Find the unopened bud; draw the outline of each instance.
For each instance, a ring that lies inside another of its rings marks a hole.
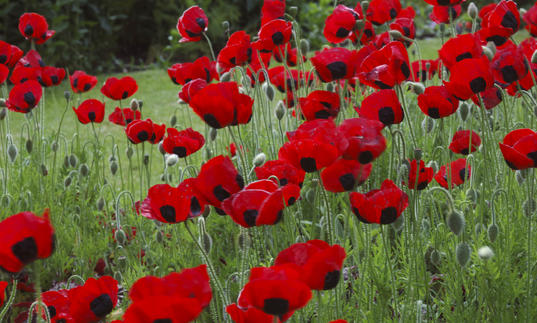
[[[26,151],[29,153],[31,153],[33,149],[33,141],[30,139],[28,139],[25,144]]]
[[[149,163],[149,154],[145,153],[147,154],[144,154],[143,159],[143,164],[147,166]]]
[[[421,124],[423,132],[427,134],[431,133],[434,129],[435,124],[435,120],[434,119],[429,117],[425,117]]]
[[[475,20],[477,17],[479,12],[477,7],[474,2],[471,2],[468,7],[467,12],[471,19]]]
[[[499,227],[494,223],[492,223],[488,228],[487,232],[489,240],[493,243],[496,239],[498,235],[499,231]]]
[[[170,154],[166,159],[166,164],[169,168],[170,167],[176,164],[179,160],[178,156],[175,154]]]
[[[0,109],[0,121],[5,119],[5,118],[7,115],[7,110],[4,106],[4,108]],[[0,108],[2,106],[1,102],[0,104]],[[0,101],[3,101],[3,99],[0,99]],[[5,100],[4,103],[5,105]]]
[[[357,20],[356,21],[355,26],[355,30],[359,31],[363,29],[365,26],[365,21],[363,19],[359,19]]]
[[[461,104],[458,110],[459,115],[462,121],[464,122],[467,120],[470,110],[470,109],[469,105],[464,102],[464,103]]]
[[[478,256],[483,260],[487,260],[493,257],[494,256],[494,252],[493,251],[490,247],[486,246],[485,246],[478,249]]]
[[[496,53],[496,49],[497,50],[495,43],[493,41],[489,41],[486,46],[490,49],[493,54],[493,57]]]
[[[226,72],[222,74],[221,73],[220,80],[222,82],[229,82],[231,79],[231,72]]]
[[[294,17],[295,17],[298,11],[298,7],[296,6],[290,6],[288,10],[289,14],[290,15]]]
[[[163,241],[163,235],[162,231],[158,230],[155,235],[155,239],[157,242],[158,243],[162,243]]]
[[[478,196],[478,192],[474,189],[471,188],[466,191],[466,197],[468,201],[470,201],[475,204],[477,202]]]
[[[301,39],[299,44],[300,46],[301,53],[306,54],[309,52],[310,48],[310,44],[308,40],[306,39]]]
[[[456,259],[459,265],[463,267],[467,264],[470,258],[471,250],[470,246],[467,243],[463,242],[456,246]]]
[[[438,172],[439,168],[438,163],[435,161],[430,161],[427,165],[427,167],[429,167],[433,168],[434,173],[436,174]]]
[[[415,149],[414,152],[414,159],[420,161],[418,160],[422,160],[423,152],[421,149]]]
[[[260,153],[256,155],[253,160],[253,163],[255,167],[259,167],[263,165],[265,163],[266,159],[266,155],[264,153]]]
[[[138,108],[141,110],[143,108],[144,102],[143,100],[137,100],[138,104]]]
[[[161,141],[160,143],[159,141],[158,148],[159,152],[163,155],[166,155],[167,153],[164,148],[163,145],[163,141]]]
[[[490,60],[493,60],[494,56],[494,54],[490,48],[486,46],[482,46],[483,52],[486,57]]]
[[[72,182],[72,178],[69,176],[67,176],[64,181],[64,187],[66,188],[70,186]]]
[[[397,40],[402,39],[403,36],[400,31],[396,30],[391,30],[390,29],[389,34],[393,40]]]
[[[97,208],[100,212],[101,211],[103,210],[105,205],[105,201],[103,197],[100,197],[97,202]]]
[[[57,141],[53,141],[51,145],[51,149],[54,153],[55,152],[58,150],[59,146]]]
[[[42,176],[47,176],[48,174],[48,170],[45,164],[41,164],[40,167],[40,169]]]
[[[64,98],[68,101],[70,100],[71,96],[71,92],[69,91],[64,91]]]
[[[110,163],[110,171],[112,175],[115,175],[116,174],[118,170],[118,166],[117,162],[114,161]]]
[[[73,168],[77,166],[78,162],[78,157],[77,159],[76,155],[72,154],[69,157],[69,163]]]
[[[170,119],[170,127],[174,127],[175,126],[177,122],[177,118],[176,115],[173,115]]]
[[[273,101],[275,93],[273,86],[267,82],[262,85],[263,92],[264,91],[266,95],[266,97],[267,97],[269,101]]]
[[[16,159],[18,155],[18,150],[16,146],[13,143],[9,144],[9,145],[7,150],[9,159],[11,163],[15,162]]]
[[[215,128],[210,128],[209,136],[211,141],[212,141],[216,140],[217,134],[217,129]]]
[[[130,103],[130,106],[131,110],[135,111],[139,109],[139,102],[135,99],[133,98]]]
[[[125,232],[121,229],[120,229],[115,232],[114,237],[117,242],[119,245],[123,245],[124,244],[126,240],[126,236]]]
[[[369,1],[362,1],[360,5],[361,5],[362,11],[365,14],[367,11],[369,7]]]
[[[64,168],[69,168],[70,164],[69,163],[69,156],[65,156],[64,159]]]
[[[283,101],[279,101],[277,105],[276,104],[275,113],[276,117],[278,120],[282,120],[286,112],[286,110]]]
[[[435,265],[436,266],[440,265],[441,257],[440,252],[437,251],[439,250],[433,249],[431,253],[430,254],[430,259],[431,263]]]
[[[207,232],[203,231],[199,238],[199,242],[202,247],[207,254],[209,254],[212,248],[213,242],[213,241],[211,237]]]
[[[127,147],[126,151],[126,155],[128,159],[131,159],[133,155],[134,152],[132,147],[128,146],[130,147]]]
[[[229,21],[226,20],[222,22],[222,26],[224,30],[228,30],[230,28],[230,24]]]
[[[465,220],[463,216],[459,211],[453,210],[449,216],[447,220],[447,224],[450,229],[455,235],[459,235],[464,229],[465,225]]]
[[[418,82],[409,82],[409,86],[410,85],[412,90],[415,94],[419,95],[423,93],[424,93],[425,89],[424,85],[422,83]]]
[[[476,222],[474,229],[476,236],[480,235],[485,229],[486,231],[486,228],[482,223],[478,222],[477,224]]]

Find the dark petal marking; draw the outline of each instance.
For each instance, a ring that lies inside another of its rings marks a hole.
[[[374,157],[371,151],[363,151],[359,153],[358,160],[361,164],[366,164],[370,163],[373,159]]]
[[[379,121],[386,125],[390,125],[394,123],[395,117],[393,109],[390,107],[384,107],[379,109],[378,114]]]
[[[288,199],[287,203],[289,206],[292,205],[296,202],[296,198],[294,197],[292,197]]]
[[[372,30],[368,29],[366,29],[363,31],[364,33],[367,37],[368,38],[372,37],[373,35],[373,34]]]
[[[185,147],[177,146],[173,148],[172,152],[178,156],[178,157],[182,158],[187,156],[187,151]]]
[[[537,151],[533,151],[535,152],[531,152],[527,154],[527,157],[533,160],[534,164],[534,167],[537,167]]]
[[[485,39],[488,41],[493,41],[496,46],[500,46],[504,44],[507,40],[507,39],[508,38],[497,35],[492,36]]]
[[[464,148],[462,149],[461,149],[460,153],[464,155],[468,155],[469,153],[469,148]]]
[[[408,64],[405,62],[404,61],[401,65],[401,71],[404,77],[407,78],[410,76],[410,70]]]
[[[313,172],[317,170],[316,162],[314,158],[308,157],[303,157],[305,158],[301,158],[300,163],[301,167],[304,171],[309,173]]]
[[[508,28],[512,29],[513,31],[517,31],[519,26],[519,24],[515,16],[511,11],[507,11],[503,17],[501,23],[502,26]]]
[[[379,86],[379,89],[390,89],[393,87],[391,86],[390,86],[378,80],[375,80],[374,83],[378,88]]]
[[[465,52],[461,54],[457,56],[456,55],[455,61],[457,62],[461,61],[465,59],[470,59],[472,58],[472,54],[469,52]]]
[[[236,182],[240,189],[242,189],[243,188],[245,184],[244,185],[244,181],[243,177],[239,174],[237,174],[235,178]]]
[[[340,61],[338,61],[331,63],[326,65],[326,66],[331,73],[332,77],[333,80],[340,79],[344,78],[346,76],[347,72],[347,67],[345,63]]]
[[[203,30],[205,29],[206,25],[206,23],[204,19],[200,17],[198,17],[197,19],[196,17],[196,22],[199,27]]]
[[[252,227],[255,226],[256,220],[258,215],[258,211],[256,210],[246,210],[243,214],[243,218],[248,227]]]
[[[145,140],[149,139],[149,135],[147,131],[143,130],[141,131],[137,134],[138,141],[139,140],[140,142],[147,141]]]
[[[507,83],[511,83],[516,81],[519,79],[515,69],[512,65],[508,65],[510,66],[505,66],[502,68],[501,69],[502,77]]]
[[[225,211],[219,208],[215,207],[214,208],[215,210],[218,215],[224,216],[226,215]]]
[[[31,25],[27,25],[24,30],[24,33],[26,37],[28,37],[32,36],[33,32],[34,32],[33,27]]]
[[[472,91],[473,92],[477,94],[478,93],[483,92],[486,88],[486,82],[484,78],[483,77],[480,77],[473,79],[469,84]]]
[[[340,271],[338,270],[334,270],[336,271],[328,272],[325,276],[323,289],[325,290],[329,290],[332,289],[336,287],[340,279]]]
[[[153,323],[172,323],[174,322],[170,319],[157,319],[152,322]]]
[[[206,75],[206,81],[208,84],[211,80],[211,76],[210,71],[206,68],[204,68]]]
[[[437,0],[438,5],[445,6],[451,5],[450,4],[450,0]]]
[[[52,76],[51,77],[52,84],[57,85],[59,83],[59,79],[58,76],[54,75]]]
[[[197,198],[196,197],[192,197],[190,203],[190,213],[195,216],[199,215],[201,212],[201,206]]]
[[[285,314],[289,311],[289,301],[281,298],[269,298],[264,300],[263,312],[264,312],[271,315],[283,316]]]
[[[211,114],[208,113],[203,116],[203,120],[210,126],[213,128],[218,129],[222,128],[222,127],[216,118]]]
[[[316,112],[315,113],[315,118],[318,119],[326,119],[330,118],[331,115],[329,111],[325,110],[320,110]]]
[[[283,178],[281,179],[280,180],[280,186],[284,186],[288,184],[288,179],[284,178]]]
[[[284,40],[284,36],[282,32],[278,31],[271,36],[274,45],[282,45]]]
[[[417,190],[421,190],[425,189],[428,185],[428,183],[429,182],[425,181],[420,183],[417,185]]]
[[[390,11],[390,15],[391,19],[393,19],[397,16],[397,12],[395,8],[391,8]]]
[[[230,193],[225,190],[222,186],[223,185],[217,185],[213,190],[213,195],[221,202],[230,197],[231,195]]]
[[[31,92],[27,92],[23,95],[24,101],[29,105],[27,106],[31,107],[35,106],[36,102],[36,99],[33,93]]]
[[[467,169],[463,168],[459,171],[459,178],[463,181],[465,180],[466,174],[466,170]]]
[[[340,27],[337,31],[335,35],[338,38],[346,38],[349,34],[349,30],[346,29],[342,27]]]
[[[354,174],[349,173],[347,174],[345,174],[339,177],[339,181],[342,186],[344,190],[349,191],[353,189],[356,183],[356,181],[353,175]]]
[[[407,27],[406,26],[402,27],[402,28],[404,32],[404,34],[407,38],[408,37],[412,36],[410,35],[411,33],[410,29]]]
[[[91,111],[93,112],[89,112],[88,115],[88,119],[93,122],[94,120],[95,122],[96,116],[95,112]]]
[[[127,91],[124,91],[122,95],[122,99],[126,99],[129,95]]]
[[[353,207],[352,210],[353,212],[360,221],[364,223],[371,223],[371,222],[367,220],[363,217],[360,214],[357,208]]]
[[[387,207],[381,211],[380,223],[383,224],[388,224],[392,223],[396,220],[397,216],[397,209],[394,207]]]
[[[276,219],[273,224],[276,224],[280,222],[283,217],[283,210],[280,210],[277,214]]]
[[[169,205],[165,205],[159,208],[162,218],[163,218],[169,223],[176,223],[176,212],[175,208]]]
[[[51,306],[47,306],[47,309],[49,313],[51,319],[55,317],[57,313],[56,308],[54,306],[50,305]]]
[[[13,254],[18,260],[24,264],[27,264],[37,259],[38,251],[37,245],[35,239],[32,237],[28,237],[18,242],[11,247],[11,250]]]
[[[0,64],[5,64],[7,61],[7,55],[2,54],[1,56],[0,54]]]
[[[96,317],[100,318],[104,318],[105,316],[111,312],[114,306],[112,301],[109,295],[107,294],[103,294],[91,301],[90,305],[90,309]]]
[[[441,117],[439,111],[439,109],[435,107],[429,107],[427,111],[428,116],[429,116],[434,119],[439,119]]]

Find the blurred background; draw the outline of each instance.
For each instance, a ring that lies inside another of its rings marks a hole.
[[[190,61],[201,55],[209,55],[208,48],[205,42],[178,44],[179,37],[176,28],[177,20],[184,10],[193,5],[198,5],[204,9],[209,19],[208,35],[212,39],[215,51],[219,51],[225,44],[228,36],[221,23],[228,20],[231,33],[240,30],[245,30],[251,35],[255,35],[260,27],[260,14],[263,0],[70,0],[0,0],[0,39],[16,45],[26,52],[29,48],[29,43],[25,41],[18,31],[18,17],[25,12],[36,12],[46,17],[50,28],[56,31],[54,37],[38,48],[46,64],[61,67],[68,67],[70,71],[82,69],[97,73],[142,69],[155,64],[166,67],[176,62]],[[296,18],[301,25],[302,35],[310,41],[312,50],[318,49],[326,42],[322,34],[324,20],[332,12],[334,0],[305,1],[287,0],[287,13],[292,5],[297,7]],[[416,11],[417,37],[433,37],[438,31],[428,18],[432,6],[427,5],[423,0],[402,1],[404,7],[412,4]],[[533,0],[517,1],[519,7],[527,8],[533,4]],[[480,8],[493,1],[477,0],[475,2]],[[358,1],[339,1],[339,3],[354,7]],[[459,19],[470,19],[464,13]],[[463,11],[468,7],[468,1],[463,4]]]

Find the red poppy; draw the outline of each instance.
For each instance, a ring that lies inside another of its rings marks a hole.
[[[100,123],[103,121],[105,112],[105,104],[97,99],[88,99],[83,101],[78,108],[72,107],[77,116],[79,121],[83,124],[87,124],[91,122],[94,123]]]
[[[285,321],[294,311],[307,305],[312,296],[309,286],[302,281],[300,273],[295,270],[295,266],[289,265],[279,265],[281,266],[263,267],[256,267],[251,269],[249,281],[244,287],[240,294],[238,304],[239,308],[246,308],[253,307],[273,316],[277,316],[280,320]]]
[[[9,74],[9,70],[8,67],[2,64],[0,64],[0,85],[4,83],[7,79]]]
[[[421,60],[412,62],[412,70],[413,74],[411,80],[417,82],[424,82],[428,80],[432,80],[432,79],[438,70],[438,66],[439,60]]]
[[[444,83],[450,93],[460,100],[466,100],[470,98],[474,95],[485,91],[489,88],[493,86],[494,79],[492,73],[490,62],[486,56],[479,58],[464,59],[452,66],[450,80],[449,82],[444,81]]]
[[[250,121],[252,114],[252,106],[254,101],[247,95],[240,93],[237,83],[233,82],[223,82],[215,84],[210,84],[196,93],[191,99],[189,103],[196,114],[210,126],[217,129],[231,125],[246,124]]]
[[[196,189],[195,186],[196,178],[187,178],[182,181],[177,187],[181,193],[181,195],[190,200],[190,210],[187,218],[192,218],[201,215],[204,211],[207,203],[204,199]]]
[[[185,157],[199,150],[205,143],[205,139],[202,134],[190,128],[180,131],[174,128],[168,128],[167,130],[168,136],[164,139],[163,143],[163,147],[166,152],[170,154],[175,154],[181,158]]]
[[[454,184],[456,186],[463,184],[465,180],[470,178],[471,174],[471,170],[470,165],[467,165],[465,158],[461,158],[450,163],[451,164],[441,166],[440,170],[436,173],[434,177],[437,182],[443,187],[447,189]],[[451,186],[448,182],[448,172],[450,168],[450,176],[451,178],[450,180]]]
[[[333,119],[316,119],[314,120],[305,122],[295,130],[297,131],[287,132],[287,136],[289,140],[304,140],[309,139],[318,141],[329,144],[337,148],[338,153],[341,154],[348,148],[349,144],[347,139],[338,130]]]
[[[278,255],[275,261],[275,266],[290,264],[294,264],[300,268],[301,278],[312,290],[328,290],[336,287],[340,279],[343,262],[346,256],[345,250],[338,244],[331,246],[327,243],[321,240],[311,240],[305,243],[295,243],[288,248],[281,251]]]
[[[132,303],[125,312],[122,322],[134,323],[161,322],[186,323],[194,321],[201,313],[202,309],[197,299],[178,296],[169,296],[154,295],[154,296],[145,298]]]
[[[65,77],[66,73],[63,68],[58,68],[50,66],[47,66],[40,69],[40,73],[38,75],[37,79],[42,86],[47,87],[59,85]]]
[[[290,43],[285,44],[287,45],[283,45],[276,48],[273,52],[273,56],[276,62],[283,63],[284,61],[283,57],[286,57],[285,61],[288,66],[293,67],[297,65],[299,57],[298,58],[298,53],[297,48],[292,48]],[[303,54],[301,60],[304,63],[307,59]]]
[[[41,57],[39,53],[35,50],[30,50],[17,62],[16,66],[33,67],[37,68],[44,67],[46,66]]]
[[[342,319],[338,319],[338,320],[331,321],[328,323],[348,323],[346,320]]]
[[[397,18],[396,18],[394,22],[390,24],[390,30],[396,30],[400,32],[403,36],[411,40],[415,38],[416,34],[415,26],[413,18],[399,17]],[[406,39],[402,41],[407,47],[411,45],[413,43],[412,42]]]
[[[42,87],[36,80],[30,80],[23,83],[17,84],[10,91],[8,100],[6,101],[6,105],[8,109],[14,111],[23,113],[27,113],[37,106],[41,98],[42,94]]]
[[[374,28],[371,22],[367,20],[363,20],[364,22],[364,26],[361,30],[355,29],[355,31],[351,34],[350,38],[353,43],[353,44],[357,44],[358,40],[358,38],[361,34],[360,40],[360,44],[365,45],[369,43],[374,40],[376,36]],[[358,8],[359,6],[361,11],[360,3],[358,3],[357,6]],[[361,20],[362,19],[363,19],[361,14],[359,14]],[[356,11],[356,7],[354,10]]]
[[[357,111],[360,116],[368,119],[381,121],[386,126],[401,123],[404,118],[404,113],[395,91],[391,89],[387,89],[385,90],[380,90],[371,94],[362,101],[362,105]]]
[[[480,32],[482,37],[489,41],[493,41],[497,46],[501,46],[510,36],[517,32],[520,26],[520,16],[517,5],[514,1],[506,0],[499,1],[499,3],[482,14],[482,29]]]
[[[299,139],[297,140],[293,140],[284,144],[279,151],[279,159],[287,161],[297,168],[309,173],[314,172],[328,166],[334,162],[339,155],[338,148],[328,143],[317,140],[309,139]]]
[[[241,30],[236,32],[231,35],[227,42],[225,47],[222,49],[218,55],[217,62],[219,67],[222,71],[226,71],[230,69],[235,66],[241,66],[251,61],[252,57],[252,50],[251,46],[250,37],[246,32]]]
[[[433,21],[438,24],[448,24],[456,20],[461,14],[462,8],[460,4],[452,5],[447,6],[443,5],[435,5],[429,17]]]
[[[340,47],[325,49],[320,52],[318,52],[310,59],[315,68],[317,74],[321,80],[321,81],[325,83],[340,79],[350,79],[355,75],[357,52]]]
[[[454,96],[449,93],[448,89],[444,86],[430,86],[425,89],[424,93],[418,95],[418,105],[423,113],[428,116],[435,119],[443,118],[451,115],[456,112],[459,106],[459,100]]]
[[[6,295],[5,291],[8,285],[8,283],[4,281],[0,281],[0,306],[1,308],[4,304],[5,299]]]
[[[41,67],[26,67],[21,65],[17,65],[13,70],[11,74],[10,80],[14,85],[18,84],[23,83],[30,80],[38,81],[38,78],[40,78],[41,71]]]
[[[493,86],[483,92],[479,93],[483,101],[484,105],[487,110],[489,110],[497,106],[503,99],[503,91],[498,88],[494,86]],[[475,105],[480,106],[480,102],[478,97],[476,95],[472,96],[472,101],[473,101]],[[511,85],[514,87],[515,84]],[[517,90],[514,91],[518,91],[518,88]]]
[[[253,307],[248,308],[243,310],[238,307],[236,303],[227,306],[226,311],[235,323],[274,323],[275,321],[274,316],[267,314],[261,310]],[[281,322],[278,318],[277,323]]]
[[[137,83],[135,79],[129,76],[126,76],[120,79],[113,77],[108,78],[105,83],[101,89],[101,93],[111,99],[115,100],[119,100],[126,99],[136,93],[138,89]]]
[[[246,70],[248,77],[250,78],[252,87],[254,86],[256,82],[265,82],[265,73],[261,72],[262,69],[266,70],[267,69],[272,56],[272,52],[268,53],[261,52],[256,49],[252,49],[252,59]]]
[[[41,218],[30,212],[24,212],[13,215],[0,222],[0,268],[6,271],[13,273],[21,271],[23,267],[37,259],[44,259],[49,257],[53,252],[55,248],[55,243],[54,230],[50,222],[48,209],[46,209]]]
[[[269,177],[273,176],[277,177],[280,185],[284,186],[288,184],[293,184],[297,185],[301,187],[304,180],[305,175],[304,171],[295,167],[288,162],[281,160],[272,160],[264,163],[263,166],[257,167],[256,166],[255,171],[256,175],[259,180],[264,179],[269,179]]]
[[[165,223],[177,223],[186,221],[191,213],[196,216],[201,214],[201,207],[199,202],[192,203],[191,197],[185,195],[181,189],[172,187],[167,184],[158,184],[151,187],[146,198],[142,203],[141,210],[141,215],[147,218],[159,221]]]
[[[285,0],[264,0],[263,3],[261,15],[261,26],[262,26],[271,21],[277,19],[284,19],[285,12],[286,2]]]
[[[323,33],[326,39],[330,42],[335,44],[340,43],[350,37],[355,27],[356,21],[359,17],[358,13],[352,9],[346,6],[342,5],[337,5],[334,9],[332,13],[326,18]]]
[[[372,168],[372,164],[363,164],[355,160],[339,159],[324,169],[321,173],[321,177],[323,186],[327,191],[334,192],[339,192],[350,191],[365,182],[369,176]]]
[[[222,205],[223,211],[232,218],[234,222],[246,228],[256,226],[256,222],[259,215],[262,204],[267,199],[271,192],[275,191],[278,187],[273,181],[267,180],[261,180],[269,183],[274,187],[269,187],[266,184],[264,188],[270,189],[270,191],[263,189],[252,189],[247,187],[243,190],[234,194],[223,202]]]
[[[362,164],[366,164],[370,163],[382,154],[386,148],[386,140],[381,132],[385,125],[380,121],[363,118],[352,118],[344,120],[338,128],[338,130],[349,142],[348,148],[344,150],[342,157],[349,160],[357,160]]]
[[[118,300],[118,282],[110,276],[104,276],[98,279],[89,278],[83,286],[77,287],[69,290],[68,295],[70,302],[70,313],[77,322],[83,323],[96,322],[105,318],[113,309],[116,305]]]
[[[378,89],[389,89],[401,83],[409,78],[410,74],[408,53],[404,45],[400,42],[396,41],[392,41],[380,49],[371,53],[361,64],[359,70],[360,71],[358,75],[362,83]]]
[[[202,34],[207,31],[209,21],[204,11],[198,6],[192,6],[183,12],[183,13],[179,19],[178,18],[177,29],[182,38],[178,41],[181,43],[186,42],[197,41],[201,40]]]
[[[295,69],[287,69],[283,66],[276,66],[278,67],[270,68],[268,71],[270,82],[275,85],[278,90],[283,93],[288,92],[294,92],[299,89],[300,84],[300,80],[302,77],[302,72]]]
[[[501,86],[506,87],[510,84],[523,79],[528,73],[529,69],[528,62],[530,62],[526,58],[522,47],[518,47],[511,41],[507,41],[502,47],[497,49],[496,53],[492,61],[491,65],[493,72],[495,82]]]
[[[475,58],[479,58],[483,56],[483,50],[480,43],[479,38],[472,34],[463,34],[450,39],[446,42],[438,52],[441,60],[444,66],[451,70],[452,66],[461,61],[467,59]]]
[[[55,34],[55,30],[49,30],[47,21],[43,16],[36,13],[24,13],[19,19],[19,30],[22,35],[27,39],[33,40],[38,44],[42,44]]]
[[[366,15],[368,20],[370,20],[373,24],[377,25],[381,25],[391,20],[396,18],[402,8],[401,4],[399,0],[372,0],[369,4],[368,10]]]
[[[64,322],[66,323],[71,322],[75,322],[73,318],[70,313],[70,300],[68,294],[69,290],[60,290],[56,291],[48,291],[41,294],[41,299],[47,307],[50,316],[51,322],[55,322],[57,323]],[[46,315],[43,315],[44,320]]]
[[[125,130],[128,138],[132,143],[137,144],[143,142],[148,141],[153,144],[160,142],[164,135],[166,128],[164,124],[160,125],[154,123],[149,119],[144,120],[135,120],[128,124]]]
[[[292,35],[292,23],[281,19],[275,19],[268,22],[262,26],[258,34],[259,39],[251,45],[261,52],[272,52],[275,47],[283,45],[289,42]]]
[[[302,113],[306,120],[310,121],[316,119],[324,119],[333,118],[337,117],[340,107],[340,98],[338,94],[330,91],[317,90],[310,93],[307,97],[299,99],[300,107]]]
[[[353,213],[355,214],[360,221],[367,223],[389,224],[394,222],[408,206],[408,195],[398,188],[393,181],[387,179],[383,181],[380,189],[376,189],[371,191],[366,194],[355,192],[350,193],[350,201]]]
[[[192,97],[198,92],[202,89],[205,88],[208,84],[205,80],[201,79],[196,79],[189,82],[185,85],[182,88],[178,95],[180,99],[184,101],[185,103],[189,103]]]
[[[518,170],[537,167],[537,133],[530,129],[521,129],[513,130],[504,137],[503,142],[499,144],[501,151],[506,162],[509,167],[514,170]]]
[[[84,71],[76,70],[70,77],[70,81],[73,92],[78,93],[83,93],[89,91],[94,88],[97,83],[97,77],[86,74]]]
[[[233,194],[241,190],[244,186],[244,181],[242,177],[237,171],[230,158],[220,155],[209,160],[202,166],[194,184],[196,190],[207,202],[209,204],[221,209],[222,202]]]
[[[208,84],[213,79],[217,79],[216,71],[213,71],[212,63],[208,57],[202,56],[193,62],[179,63],[172,65],[168,70],[168,74],[172,81],[176,84],[181,85],[185,85],[191,81],[199,78],[205,80]]]
[[[522,18],[526,24],[525,29],[527,29],[530,34],[534,37],[536,37],[537,35],[537,4],[535,4],[530,8],[529,8],[523,16]]]
[[[116,107],[114,111],[109,115],[108,120],[113,123],[117,125],[125,126],[129,124],[133,121],[142,119],[141,118],[141,112],[138,110],[134,111],[130,108],[124,108],[122,109],[118,107]]]
[[[419,169],[418,166],[418,161],[412,160],[410,163],[410,167],[409,171],[408,180],[403,182],[403,184],[407,185],[410,189],[414,189],[421,190],[425,189],[432,180],[434,175],[434,171],[432,167],[426,167],[424,161],[422,160],[419,161]]]
[[[472,152],[475,152],[481,144],[481,139],[477,133],[473,131],[467,130],[460,130],[455,133],[450,144],[449,149],[455,153],[465,155],[467,155]],[[471,150],[470,147],[470,136],[471,138]]]
[[[14,45],[12,45],[4,41],[0,40],[0,64],[4,64],[5,65],[9,68],[13,68],[15,65],[23,55],[23,51],[21,49]]]

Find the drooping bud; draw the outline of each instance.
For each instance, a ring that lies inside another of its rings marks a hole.
[[[425,92],[425,87],[422,83],[418,82],[408,82],[408,83],[411,87],[412,91],[416,94],[419,95]]]
[[[47,176],[48,174],[48,170],[45,164],[41,164],[40,167],[40,169],[42,176]]]
[[[390,29],[389,34],[393,40],[399,40],[403,38],[403,36],[401,32],[397,30],[391,30]]]
[[[72,182],[72,178],[69,176],[67,176],[64,181],[64,187],[66,188],[70,186]]]
[[[414,159],[418,160],[422,160],[423,152],[421,149],[416,148],[414,151]]]
[[[58,150],[59,146],[57,141],[53,141],[51,145],[51,149],[54,153],[55,152]]]
[[[437,249],[433,249],[430,254],[430,259],[431,263],[435,265],[435,266],[439,266],[440,265],[441,257],[440,253]]]
[[[130,106],[131,110],[135,111],[139,109],[139,103],[137,99],[133,98],[130,103]]]
[[[211,128],[209,134],[210,140],[212,141],[216,140],[217,134],[217,129],[213,128]]]
[[[282,120],[286,112],[286,110],[283,101],[279,101],[277,105],[276,104],[275,113],[276,117],[278,120]]]
[[[304,54],[308,53],[310,49],[310,44],[308,40],[303,38],[303,39],[300,40],[300,44],[299,42],[301,52]]]
[[[121,229],[120,229],[115,232],[114,237],[117,242],[119,245],[123,245],[124,244],[126,240],[126,236],[125,232]]]
[[[459,244],[458,244],[456,248],[456,259],[459,265],[463,267],[467,264],[470,258],[471,250],[470,246],[467,243],[463,242]]]
[[[296,6],[290,6],[288,10],[290,16],[294,17],[296,16],[298,11],[298,7]]]
[[[110,170],[112,175],[115,175],[117,173],[118,169],[118,165],[116,161],[112,161],[110,164]]]
[[[71,92],[69,91],[64,91],[64,98],[68,101],[70,100],[71,96]]]
[[[171,154],[167,156],[166,161],[166,165],[169,167],[173,166],[179,161],[179,157],[175,154]]]
[[[499,228],[497,224],[493,223],[488,227],[488,228],[487,232],[489,240],[492,242],[494,242],[495,241],[497,237],[499,232]]]
[[[4,108],[0,109],[0,121],[5,119],[5,118],[7,115],[7,110],[4,106]],[[0,108],[2,105],[0,102]],[[1,102],[3,99],[0,99]],[[5,105],[5,100],[4,103]]]
[[[466,191],[466,196],[467,200],[468,200],[475,204],[477,201],[479,195],[477,191],[475,189],[471,188]]]
[[[467,119],[470,112],[470,108],[469,105],[464,102],[464,103],[461,104],[458,110],[459,117],[460,117],[463,122],[465,122]]]
[[[147,166],[149,163],[149,154],[147,153],[145,153],[143,157],[143,164]]]
[[[126,155],[128,159],[131,159],[133,155],[134,152],[132,146],[131,148],[130,146],[126,148]]]
[[[450,214],[447,220],[447,224],[451,231],[456,235],[458,235],[464,230],[465,226],[465,220],[463,215],[459,212],[455,210],[453,210]]]
[[[269,101],[273,101],[275,93],[273,86],[267,82],[265,82],[262,86],[262,88],[267,97]]]
[[[97,201],[97,208],[100,212],[101,211],[103,210],[105,205],[105,201],[103,197],[100,197]]]
[[[425,117],[421,124],[423,132],[427,134],[430,134],[434,129],[435,124],[435,120],[434,119],[429,117]]]
[[[7,150],[9,159],[11,163],[14,163],[18,155],[18,150],[16,146],[12,143],[10,143]]]
[[[69,157],[69,163],[73,168],[77,166],[78,162],[78,157],[77,159],[76,155],[72,154]]]
[[[494,54],[490,48],[486,46],[482,46],[483,52],[486,57],[490,60],[492,60],[494,58]]]
[[[468,7],[467,9],[467,13],[472,20],[475,20],[477,17],[479,12],[477,7],[474,2],[471,2]]]
[[[222,74],[221,73],[220,80],[222,82],[229,82],[231,79],[232,75],[231,74],[231,70],[230,72],[226,72]]]
[[[266,155],[264,153],[260,153],[256,155],[253,160],[253,164],[255,167],[259,167],[263,165],[265,163],[266,159]]]
[[[174,115],[170,118],[170,127],[174,127],[176,125],[177,121],[177,117],[178,116]]]
[[[229,21],[226,20],[222,22],[222,25],[223,29],[227,31],[230,27],[230,25]]]

